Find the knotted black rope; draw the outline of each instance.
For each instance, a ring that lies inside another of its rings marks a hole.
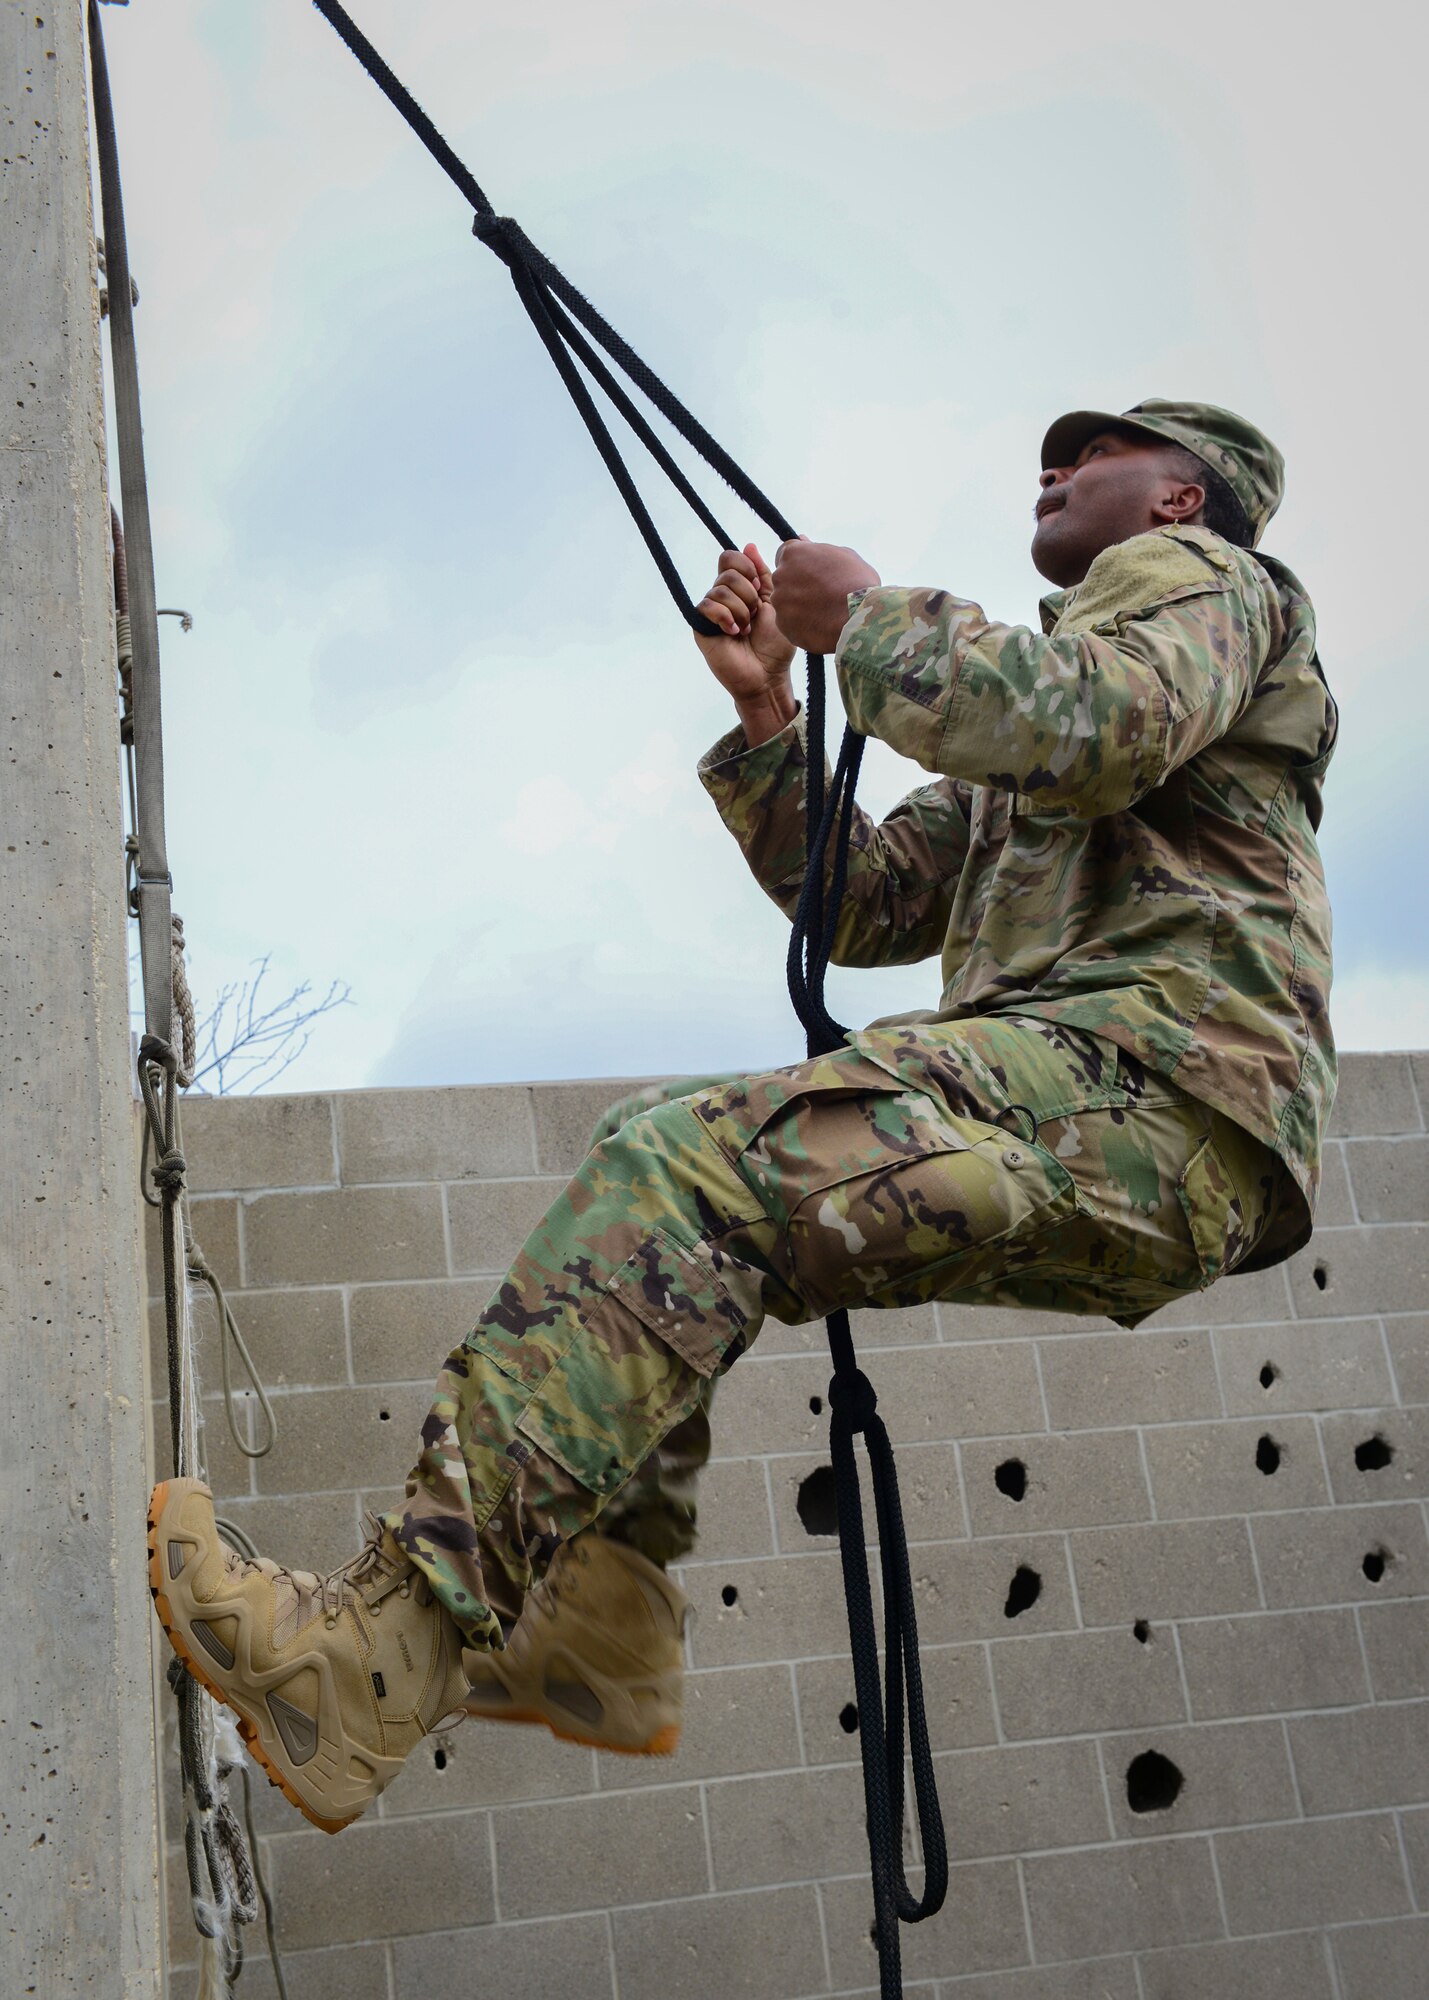
[[[915,1609],[893,1452],[871,1385],[857,1364],[846,1310],[827,1319],[834,1374],[830,1387],[831,1445],[855,1681],[883,2000],[901,1995],[898,1921],[918,1922],[941,1909],[947,1886],[946,1848],[924,1710]],[[684,619],[704,637],[721,631],[697,611],[590,390],[594,381],[723,551],[736,546],[612,370],[611,364],[782,541],[797,538],[793,526],[684,405],[510,217],[500,216],[475,178],[337,0],[313,2],[476,212],[472,232],[507,265],[517,293]],[[809,654],[808,668],[807,864],[792,929],[788,963],[789,990],[813,1057],[840,1046],[847,1033],[828,1012],[823,990],[844,891],[863,738],[846,728],[831,784],[825,784],[825,664],[822,656]],[[863,1434],[872,1472],[885,1608],[886,1701],[881,1681],[854,1438]],[[914,1898],[901,1860],[905,1712],[925,1873],[924,1895]]]

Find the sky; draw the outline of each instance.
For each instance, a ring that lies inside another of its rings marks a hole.
[[[548,0],[537,10],[445,0],[354,0],[353,13],[493,197],[597,305],[808,535],[857,547],[890,583],[942,585],[1008,622],[1034,622],[1042,585],[1027,556],[1042,432],[1066,408],[1125,408],[1151,394],[1228,404],[1268,430],[1288,458],[1288,497],[1264,542],[1310,589],[1342,724],[1321,833],[1337,927],[1333,1015],[1342,1047],[1429,1046],[1429,830],[1423,502],[1420,17],[1405,4],[1334,14],[1254,0],[1160,9],[1114,0],[976,10],[907,2]],[[698,757],[732,721],[496,260],[471,238],[465,203],[306,0],[105,7],[124,174],[160,602],[192,612],[192,632],[162,620],[169,846],[200,1010],[267,956],[273,986],[348,984],[352,1002],[319,1021],[283,1090],[754,1070],[803,1053],[784,983],[785,923],[754,884],[694,774]],[[937,1002],[937,965],[830,975],[833,1011],[850,1022]],[[694,597],[713,577],[712,544],[653,475],[646,487]],[[924,775],[873,743],[859,796],[882,813]],[[740,541],[764,534],[708,473],[703,488]]]

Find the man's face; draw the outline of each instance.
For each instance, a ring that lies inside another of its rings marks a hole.
[[[1043,470],[1031,554],[1039,573],[1061,589],[1082,582],[1093,561],[1104,549],[1169,522],[1191,520],[1199,513],[1205,494],[1175,469],[1176,450],[1134,433],[1106,429],[1087,441],[1073,465]]]

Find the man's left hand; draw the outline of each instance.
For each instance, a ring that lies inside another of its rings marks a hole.
[[[773,574],[773,609],[780,629],[791,643],[811,653],[832,653],[849,615],[847,599],[851,593],[878,585],[881,578],[853,549],[801,539],[780,544]]]

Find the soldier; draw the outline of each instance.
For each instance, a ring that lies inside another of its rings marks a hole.
[[[424,1733],[470,1712],[534,1722],[614,1749],[668,1751],[678,1734],[683,1598],[662,1567],[692,1536],[691,1481],[708,1450],[708,1388],[773,1316],[797,1324],[841,1306],[897,1307],[937,1299],[1105,1314],[1129,1328],[1174,1298],[1287,1257],[1308,1239],[1335,1070],[1329,1024],[1330,922],[1315,834],[1337,721],[1316,657],[1313,609],[1293,574],[1255,549],[1283,491],[1280,453],[1244,419],[1212,406],[1150,400],[1121,415],[1077,411],[1046,433],[1032,557],[1052,585],[1039,630],[1001,625],[947,590],[890,588],[851,550],[803,541],[782,546],[771,574],[754,548],[728,553],[701,608],[722,634],[697,643],[738,709],[739,725],[705,756],[699,775],[764,889],[791,913],[804,870],[804,741],[789,677],[794,646],[833,652],[848,718],[936,775],[880,822],[858,815],[833,958],[851,966],[943,959],[937,1009],[871,1026],[829,1055],[636,1106],[610,1124],[441,1373],[405,1498],[348,1566],[324,1578],[237,1557],[218,1539],[208,1490],[192,1480],[161,1484],[151,1505],[151,1579],[161,1620],[180,1656],[238,1715],[255,1755],[311,1821],[334,1832],[361,1813]]]

